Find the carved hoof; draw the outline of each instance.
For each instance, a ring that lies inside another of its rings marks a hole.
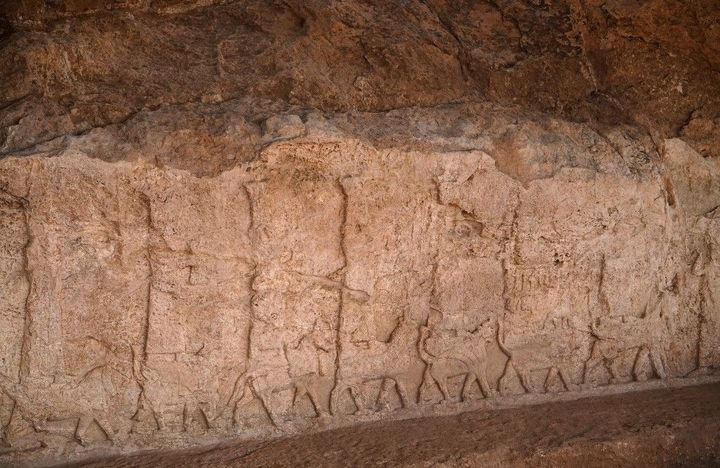
[[[374,411],[375,413],[382,412],[387,412],[391,411],[391,408],[386,404],[380,404],[375,406]]]

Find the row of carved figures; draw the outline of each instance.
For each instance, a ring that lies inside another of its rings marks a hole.
[[[465,401],[476,384],[485,398],[491,398],[502,392],[501,382],[516,376],[524,392],[534,391],[530,375],[540,373],[544,376],[544,391],[550,391],[552,383],[559,381],[566,390],[576,391],[592,385],[587,377],[598,368],[605,369],[613,384],[623,372],[622,365],[629,352],[634,357],[632,373],[637,380],[640,368],[649,364],[657,378],[667,378],[662,340],[664,324],[660,312],[652,311],[643,318],[604,318],[596,320],[585,329],[577,328],[565,320],[556,328],[533,335],[505,335],[502,322],[487,321],[471,332],[437,328],[401,319],[388,342],[369,342],[362,346],[345,342],[338,357],[334,374],[309,372],[301,375],[291,375],[282,386],[263,369],[230,369],[225,371],[226,391],[217,393],[212,401],[189,386],[185,392],[152,390],[169,377],[145,366],[134,351],[131,369],[110,365],[100,367],[73,384],[52,384],[45,388],[19,384],[0,378],[0,386],[4,399],[12,405],[11,416],[4,421],[0,437],[7,446],[13,443],[6,427],[19,418],[29,421],[36,432],[42,432],[50,419],[78,419],[73,436],[82,444],[87,443],[86,432],[94,422],[111,441],[129,435],[135,422],[149,419],[153,430],[166,431],[167,408],[173,407],[182,412],[182,430],[186,430],[195,420],[208,430],[217,429],[216,422],[228,418],[236,425],[240,410],[252,402],[260,405],[272,424],[280,429],[293,418],[292,409],[303,397],[308,399],[316,415],[321,417],[346,416],[348,397],[354,406],[349,415],[377,411],[388,394],[395,390],[404,409],[421,405],[420,390],[423,385],[439,389],[441,403],[454,400],[449,382],[454,377],[464,378],[458,400]],[[117,430],[116,420],[123,413],[116,409],[124,403],[121,393],[134,385],[137,396],[137,407],[127,430]],[[492,384],[488,378],[488,346],[494,342],[507,357],[502,378]],[[379,382],[379,393],[368,396],[367,383]],[[573,369],[582,368],[582,383],[572,382]],[[292,393],[290,404],[279,404],[279,393]],[[182,400],[169,405],[165,400],[174,396]]]

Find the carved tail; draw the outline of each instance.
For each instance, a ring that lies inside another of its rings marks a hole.
[[[420,338],[418,342],[418,351],[421,358],[424,362],[428,364],[434,361],[434,357],[428,353],[425,347],[425,344],[430,332],[429,328],[426,326],[422,326],[420,329]]]
[[[512,354],[510,350],[506,346],[504,342],[504,332],[502,328],[502,322],[498,319],[497,326],[497,339],[498,345],[503,353],[509,358],[512,358]]]

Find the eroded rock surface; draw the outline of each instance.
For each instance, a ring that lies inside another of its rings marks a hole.
[[[288,437],[272,441],[246,441],[182,451],[160,451],[132,456],[104,458],[71,466],[101,468],[181,467],[306,466],[332,467],[341,466],[483,466],[528,467],[582,466],[591,467],[626,466],[658,467],[673,466],[714,467],[719,463],[720,439],[716,436],[720,430],[720,387],[715,384],[674,389],[657,390],[494,411],[479,411],[450,416],[370,423],[354,427]]]
[[[720,362],[720,161],[717,157],[718,63],[712,7],[693,2],[694,15],[677,11],[671,2],[652,2],[646,15],[618,2],[519,2],[445,3],[241,2],[224,4],[12,3],[2,44],[2,156],[0,168],[0,462],[56,459],[206,443],[229,437],[258,438],[318,430],[371,420],[441,414],[717,379]]]

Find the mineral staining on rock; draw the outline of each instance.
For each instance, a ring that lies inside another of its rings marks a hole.
[[[118,143],[117,137],[99,131],[75,138],[51,156],[37,154],[0,160],[2,267],[2,442],[6,458],[27,450],[71,452],[112,446],[120,450],[191,443],[199,437],[258,436],[350,424],[368,415],[425,414],[439,404],[515,398],[523,394],[583,392],[610,385],[711,373],[718,368],[717,244],[719,168],[679,140],[666,140],[663,158],[641,138],[618,141],[619,136],[602,137],[586,126],[556,121],[554,141],[542,135],[496,144],[468,117],[464,135],[437,133],[420,146],[403,136],[391,147],[368,136],[392,131],[381,116],[359,115],[366,124],[352,132],[344,115],[278,115],[263,126],[265,144],[254,159],[215,174],[152,164],[152,153],[133,159],[87,157]],[[478,109],[460,106],[431,112],[439,118],[468,115]],[[500,125],[509,118],[504,110],[485,107],[485,119]],[[510,143],[516,167],[500,163]],[[129,121],[125,135],[152,130]],[[425,118],[406,114],[408,129]]]

